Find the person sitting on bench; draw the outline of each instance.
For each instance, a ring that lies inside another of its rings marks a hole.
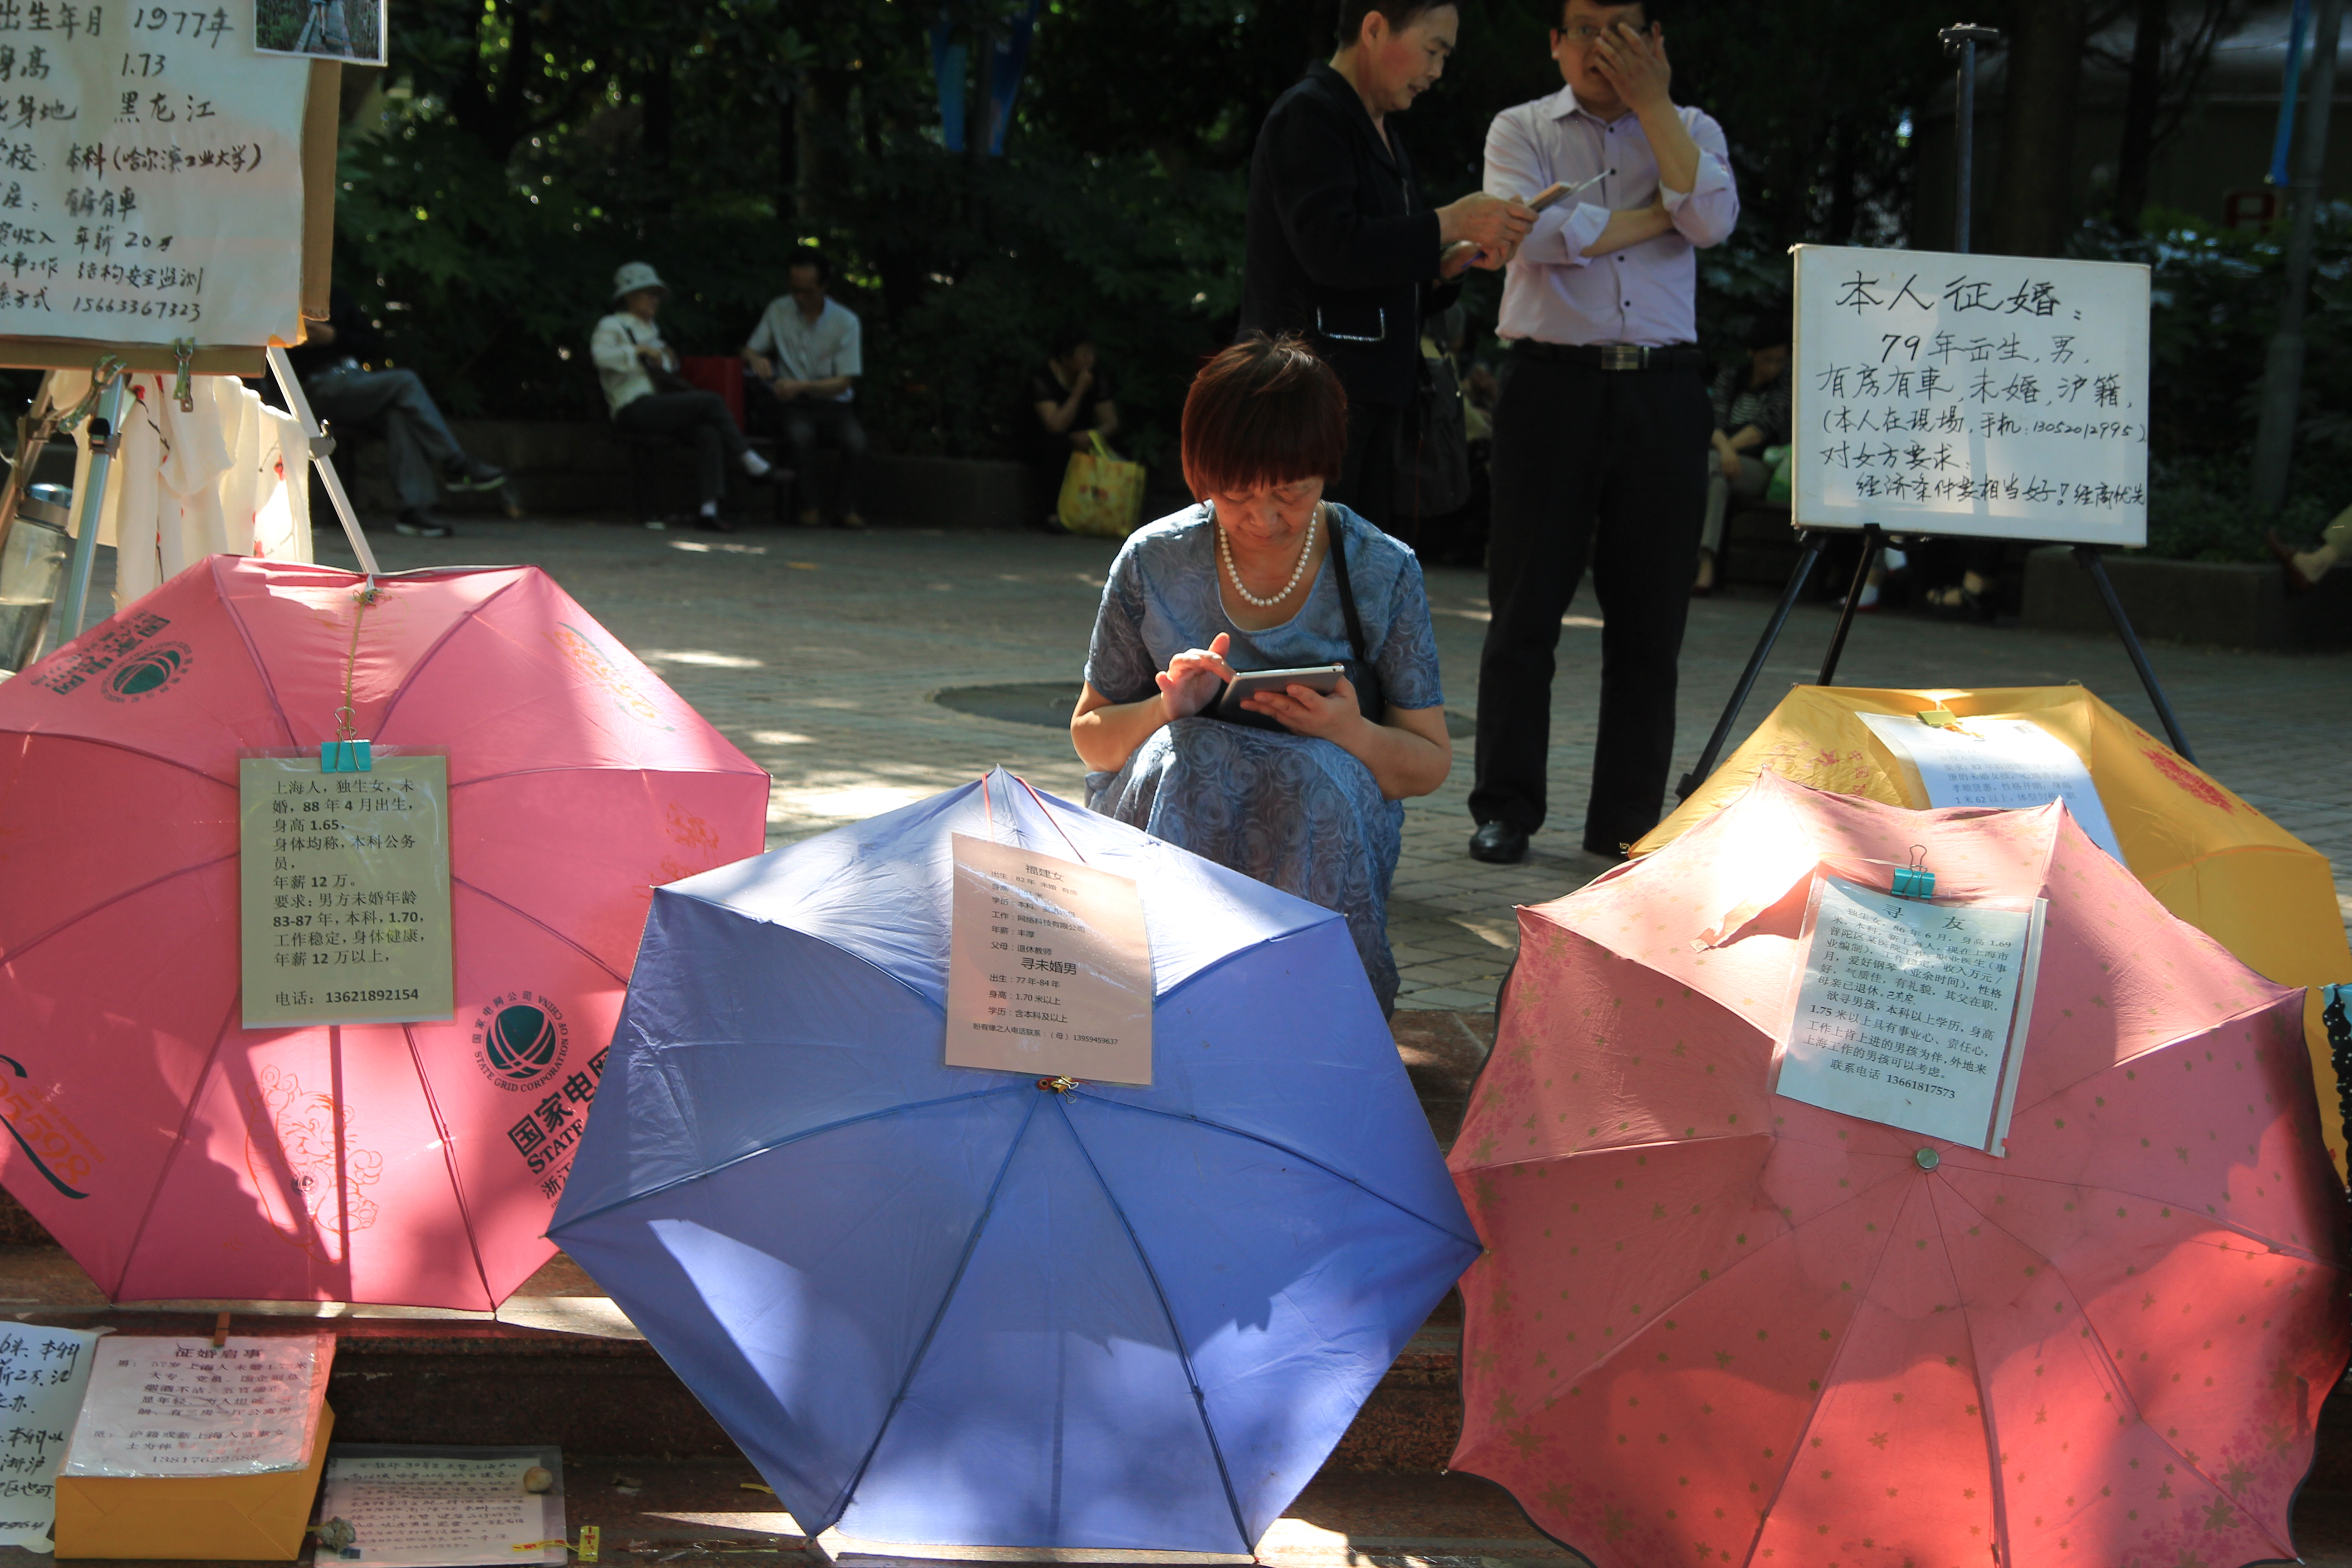
[[[755,480],[768,479],[772,467],[749,446],[720,395],[690,386],[679,375],[679,358],[663,341],[655,321],[667,288],[650,264],[631,261],[615,272],[612,298],[620,308],[599,321],[592,336],[592,353],[614,424],[623,429],[673,437],[690,442],[696,447],[699,527],[720,531],[734,531],[719,509],[725,487],[725,464],[731,459]]]

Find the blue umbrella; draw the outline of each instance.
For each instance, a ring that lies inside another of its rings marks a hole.
[[[598,1279],[761,1471],[804,1531],[906,1543],[1247,1553],[1325,1458],[1395,1354],[1478,1249],[1340,917],[1027,786],[1003,772],[859,825],[657,889],[609,1063],[551,1235]],[[1139,882],[1152,952],[1155,1056],[1151,1088],[1076,1084],[942,1065],[954,833],[1071,858]]]

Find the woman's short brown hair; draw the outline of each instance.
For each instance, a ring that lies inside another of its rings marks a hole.
[[[1181,418],[1181,465],[1195,499],[1237,494],[1318,477],[1335,483],[1341,474],[1347,449],[1347,396],[1335,373],[1297,335],[1273,339],[1255,332],[1215,355],[1199,372],[1188,394]]]

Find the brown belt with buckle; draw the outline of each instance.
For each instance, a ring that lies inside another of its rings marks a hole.
[[[1696,344],[1679,344],[1654,347],[1632,344],[1562,345],[1529,339],[1514,340],[1509,352],[1512,355],[1549,362],[1570,363],[1605,371],[1699,371],[1706,367],[1703,353]]]

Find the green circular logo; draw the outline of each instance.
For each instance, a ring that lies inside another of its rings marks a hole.
[[[134,700],[162,691],[175,683],[186,671],[193,660],[186,645],[174,643],[143,649],[118,667],[106,677],[105,692],[112,700],[121,701]]]
[[[484,1043],[486,1056],[492,1068],[502,1077],[517,1081],[528,1081],[546,1072],[557,1060],[562,1042],[557,1022],[541,1008],[523,1003],[499,1009],[492,1020]]]

